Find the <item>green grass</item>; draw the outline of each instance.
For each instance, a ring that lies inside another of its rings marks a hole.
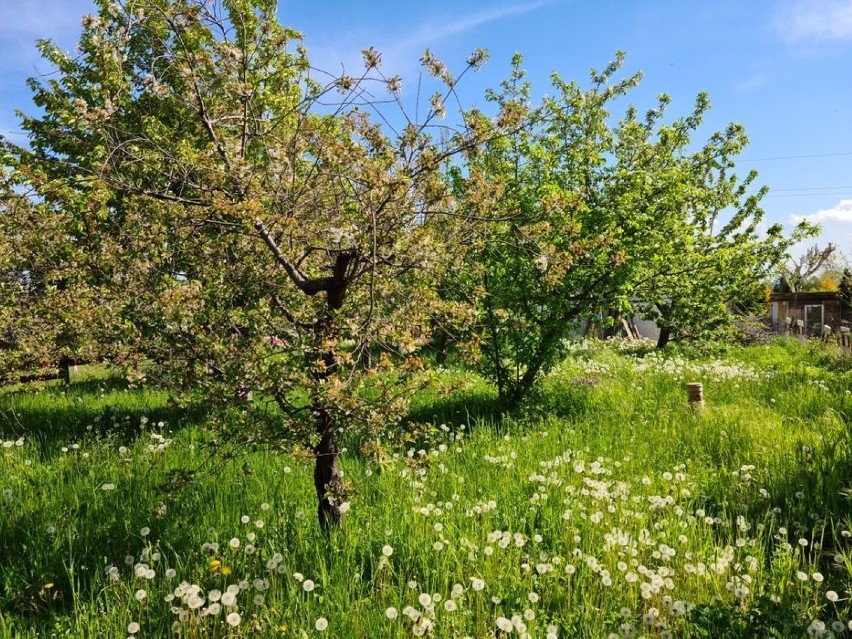
[[[704,354],[673,350],[663,358],[621,345],[578,345],[520,416],[495,422],[493,389],[470,374],[455,370],[444,376],[453,393],[424,392],[414,403],[410,421],[435,423],[427,443],[392,453],[381,466],[370,466],[352,451],[342,456],[345,479],[354,488],[343,529],[326,540],[316,523],[311,460],[255,451],[223,459],[207,429],[203,407],[173,408],[166,394],[146,389],[127,390],[121,381],[97,374],[65,389],[56,385],[0,392],[0,508],[0,637],[126,637],[130,623],[139,623],[138,637],[404,637],[420,634],[437,637],[550,636],[799,637],[820,635],[849,636],[852,591],[852,423],[852,368],[835,353],[790,342]],[[694,414],[686,405],[685,381],[704,382],[707,408]],[[235,604],[209,616],[210,592],[239,586]],[[241,616],[235,627],[224,620],[234,610]],[[515,619],[511,636],[497,629]]]

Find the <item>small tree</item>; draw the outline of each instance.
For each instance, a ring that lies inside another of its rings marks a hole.
[[[422,366],[414,351],[427,339],[426,321],[438,301],[432,285],[445,255],[451,253],[452,225],[441,214],[449,208],[449,194],[440,174],[441,162],[476,145],[478,131],[435,126],[458,80],[428,50],[422,64],[441,84],[422,123],[401,116],[384,122],[395,131],[393,139],[369,117],[379,101],[371,92],[384,91],[387,102],[400,105],[400,79],[381,74],[379,53],[364,50],[364,71],[359,77],[334,77],[311,69],[297,32],[277,24],[273,0],[129,0],[121,4],[98,0],[98,15],[85,18],[79,57],[73,59],[48,42],[39,46],[59,73],[45,82],[30,81],[43,115],[23,118],[32,149],[14,149],[16,166],[38,190],[43,218],[64,228],[69,243],[87,256],[86,277],[120,296],[122,304],[115,315],[129,330],[126,336],[157,364],[153,374],[172,387],[200,393],[210,405],[229,409],[226,434],[246,443],[271,442],[280,447],[309,444],[314,452],[319,521],[324,528],[339,521],[345,491],[338,465],[338,436],[373,439],[394,433],[412,386],[405,380]],[[485,54],[478,50],[468,61],[468,70],[483,64]]]

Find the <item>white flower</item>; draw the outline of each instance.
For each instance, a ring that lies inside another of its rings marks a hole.
[[[150,528],[148,527],[143,527],[140,531],[140,535],[144,537],[149,535],[150,533]]]
[[[447,599],[444,603],[444,609],[448,612],[453,612],[457,610],[457,605],[455,601],[451,599]]]
[[[402,613],[413,621],[415,621],[419,618],[421,613],[417,610],[411,606],[407,606],[403,608]]]
[[[165,577],[168,578],[174,578],[176,575],[176,570],[172,568],[170,568],[165,571]]]
[[[309,579],[307,579],[302,582],[303,591],[308,592],[312,592],[315,588],[315,582]]]
[[[497,628],[502,631],[507,633],[511,633],[513,628],[512,622],[508,619],[504,617],[500,616],[495,621]]]
[[[527,596],[528,600],[533,604],[538,602],[540,598],[538,594],[534,592],[530,592]]]
[[[221,591],[217,589],[209,590],[208,596],[209,602],[218,602],[222,597]]]
[[[136,622],[131,622],[127,627],[127,633],[131,635],[133,635],[139,632],[140,630],[140,624]]]
[[[385,614],[387,618],[392,620],[397,618],[398,614],[398,610],[394,607],[388,607],[385,612]]]
[[[823,582],[824,578],[824,576],[819,572],[814,572],[812,575],[813,580],[818,583],[819,583]]]
[[[339,509],[340,514],[344,514],[348,512],[350,508],[350,506],[349,502],[344,502],[340,504]]]
[[[223,605],[230,607],[234,605],[236,601],[236,594],[230,591],[226,591],[225,593],[221,595],[221,601]]]
[[[832,590],[830,590],[825,593],[826,598],[830,601],[833,602],[837,602],[839,598],[838,593]]]
[[[215,603],[211,603],[207,609],[207,614],[213,616],[218,615],[221,611],[221,605],[217,602],[213,602]]]
[[[328,626],[328,622],[326,618],[321,617],[316,620],[315,625],[316,630],[321,631],[319,632],[325,631]]]
[[[418,598],[419,603],[425,608],[432,604],[432,597],[427,593],[421,593]]]
[[[385,545],[382,549],[382,554],[386,557],[390,557],[393,553],[393,548],[389,545]]]
[[[474,591],[481,591],[485,588],[485,583],[482,579],[476,578],[471,578],[471,586]]]
[[[141,602],[142,601],[146,598],[147,594],[145,590],[143,589],[138,589],[134,595],[134,596],[137,600]]]
[[[232,548],[236,549],[240,546],[240,542],[239,538],[232,538],[229,542],[229,546]]]
[[[241,617],[239,613],[235,612],[232,612],[227,615],[226,620],[228,624],[234,627],[238,626],[241,621]]]

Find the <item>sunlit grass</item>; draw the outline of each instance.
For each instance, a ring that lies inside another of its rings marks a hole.
[[[849,636],[852,557],[850,530],[852,371],[838,357],[791,342],[699,355],[688,352],[646,356],[629,345],[577,346],[522,414],[496,422],[493,389],[466,372],[447,372],[444,383],[457,389],[446,398],[431,390],[416,400],[411,421],[434,423],[433,433],[410,449],[392,451],[380,466],[369,465],[353,451],[343,455],[344,478],[354,489],[342,532],[325,539],[316,523],[310,460],[247,451],[225,461],[212,454],[203,409],[172,409],[165,393],[134,389],[108,377],[0,396],[0,636],[147,637],[305,636],[352,637],[462,636],[659,637]],[[708,406],[696,413],[687,407],[685,381],[703,381]]]

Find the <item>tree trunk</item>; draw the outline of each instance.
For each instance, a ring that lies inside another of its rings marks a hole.
[[[340,512],[338,499],[342,483],[338,460],[338,452],[334,422],[330,414],[324,410],[319,410],[317,426],[317,432],[320,436],[320,440],[315,449],[314,483],[318,501],[318,520],[321,528],[327,534],[332,527],[340,527]]]
[[[439,329],[438,334],[436,348],[436,365],[443,366],[446,362],[448,354],[449,339],[449,335],[444,329]]]
[[[66,385],[70,384],[71,368],[72,363],[70,358],[66,356],[62,356],[59,361],[58,368],[58,378],[62,380]]]
[[[663,349],[669,343],[671,336],[671,328],[665,327],[660,327],[660,334],[657,343],[657,349]]]
[[[322,530],[327,534],[332,527],[339,527],[341,522],[340,504],[342,483],[338,460],[339,453],[336,440],[335,421],[332,413],[324,403],[321,394],[317,393],[314,397],[313,408],[316,419],[316,432],[321,438],[314,448],[315,458],[314,483],[318,501],[318,521]],[[333,317],[330,315],[316,322],[314,329],[314,343],[323,365],[314,369],[313,378],[318,382],[322,382],[338,372],[340,365],[336,353],[332,350],[321,351],[321,347],[328,339],[337,335],[337,327]]]

